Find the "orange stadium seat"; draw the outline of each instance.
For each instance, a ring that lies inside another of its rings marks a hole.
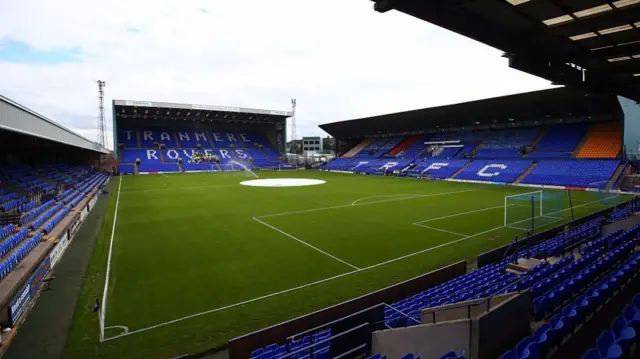
[[[608,122],[606,123],[599,123],[592,126],[590,130],[588,139],[578,153],[577,158],[615,158],[620,154],[622,141],[621,134],[621,124],[618,122]]]

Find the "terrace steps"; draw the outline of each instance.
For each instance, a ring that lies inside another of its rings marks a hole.
[[[158,148],[159,155],[161,163],[166,164],[167,162],[165,160],[164,154],[162,149]]]
[[[178,165],[179,172],[184,172],[182,165],[182,163],[180,162],[177,163]]]
[[[352,158],[360,152],[370,144],[374,142],[374,138],[369,138],[362,140],[360,143],[344,154],[341,158]]]
[[[576,158],[576,157],[584,145],[588,140],[590,135],[590,131],[587,131],[576,147],[572,152],[571,154],[571,158]]]
[[[138,148],[142,148],[142,141],[140,137],[140,133],[139,131],[135,131],[136,140],[137,146]]]
[[[534,148],[537,147],[538,144],[543,137],[547,134],[548,130],[547,128],[544,128],[533,141],[531,144]]]
[[[520,175],[513,183],[516,184],[521,182],[528,174],[534,170],[537,165],[537,163],[535,162],[531,164],[527,170]]]
[[[622,164],[618,166],[613,175],[607,184],[604,189],[607,190],[611,190],[619,178],[622,173],[623,169],[624,171],[625,166],[626,165]]]
[[[455,178],[470,165],[474,162],[473,161],[469,161],[468,163],[463,166],[458,170],[450,177],[451,179]]]
[[[175,142],[176,146],[176,148],[183,148],[180,145],[178,138],[178,137],[174,131],[171,131],[172,140]]]
[[[210,136],[209,131],[204,131],[207,138],[207,140],[211,146],[211,148],[216,148],[214,144],[214,142],[211,138],[211,134]]]

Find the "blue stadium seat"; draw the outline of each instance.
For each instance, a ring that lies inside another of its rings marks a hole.
[[[469,180],[500,182],[509,183],[515,181],[517,177],[527,170],[532,163],[530,160],[475,160],[460,173],[456,177],[456,179]]]
[[[541,184],[563,186],[586,187],[596,187],[603,188],[611,178],[619,164],[618,160],[548,160],[546,161],[539,161],[536,166],[521,182],[529,184]]]

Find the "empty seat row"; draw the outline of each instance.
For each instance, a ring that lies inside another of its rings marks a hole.
[[[537,329],[534,334],[521,340],[515,348],[504,353],[499,359],[522,359],[526,358],[537,359],[543,359],[550,349],[560,344],[564,338],[573,333],[576,327],[587,320],[597,311],[598,307],[611,297],[616,290],[637,274],[640,264],[638,253],[631,256],[636,239],[624,243],[612,251],[606,253],[601,260],[606,262],[606,264],[595,263],[580,273],[588,278],[581,281],[588,284],[586,292],[579,292],[573,296],[569,296],[570,302],[562,307],[548,322]],[[601,273],[610,273],[602,277]]]
[[[50,200],[45,203],[39,206],[33,210],[27,213],[21,217],[20,222],[19,220],[20,225],[25,225],[30,222],[42,213],[55,204],[55,200]]]
[[[0,258],[5,256],[25,239],[29,234],[29,230],[25,228],[14,234],[9,237],[4,241],[0,245]]]
[[[39,233],[34,236],[23,243],[11,256],[0,263],[0,280],[5,278],[11,271],[15,267],[37,246],[37,244],[41,242],[43,237],[42,233]]]
[[[1,228],[0,229],[0,241],[1,241],[7,238],[14,232],[15,232],[16,226],[15,224],[10,224]]]
[[[61,203],[54,206],[46,211],[32,222],[30,226],[31,230],[36,230],[41,226],[50,218],[60,210],[63,206]]]
[[[72,208],[73,207],[67,206],[69,207],[64,207],[64,208],[61,212],[57,214],[46,224],[44,229],[45,233],[49,234],[62,219],[69,214]]]
[[[638,341],[638,336],[640,333],[640,292],[634,296],[632,303],[624,307],[620,315],[612,320],[611,325],[611,329],[603,332],[596,340],[596,347],[588,350],[582,357],[582,359],[593,359],[616,358],[623,357],[625,353],[628,353],[633,343]]]
[[[297,339],[293,338],[289,343],[284,345],[274,344],[268,345],[267,347],[254,350],[251,354],[250,359],[266,359],[279,358],[288,354],[292,354],[289,358],[298,359],[308,358],[321,359],[330,359],[330,343],[332,335],[331,329],[326,329],[312,335]]]

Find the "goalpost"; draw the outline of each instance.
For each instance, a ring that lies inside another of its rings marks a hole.
[[[505,196],[504,201],[504,226],[529,231],[535,231],[535,229],[555,223],[564,220],[565,216],[565,191],[551,191],[539,190],[520,194]]]

